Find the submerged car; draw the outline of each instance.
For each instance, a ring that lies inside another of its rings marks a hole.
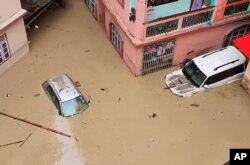
[[[169,74],[165,78],[165,82],[168,88],[175,94],[182,97],[186,96],[190,96],[195,93],[226,84],[239,80],[243,77],[244,72],[246,68],[246,58],[238,49],[233,46],[229,46],[203,55],[197,57],[190,61],[185,64],[182,69],[180,69]]]
[[[62,74],[49,79],[45,81],[42,85],[43,88],[50,99],[54,104],[58,110],[59,114],[65,117],[69,117],[84,111],[88,108],[88,103],[81,93],[78,89],[76,85],[72,80],[67,74]]]

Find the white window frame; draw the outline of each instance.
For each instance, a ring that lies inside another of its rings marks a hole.
[[[11,56],[7,40],[5,35],[1,35],[3,36],[0,36],[0,64],[2,64],[11,57]]]

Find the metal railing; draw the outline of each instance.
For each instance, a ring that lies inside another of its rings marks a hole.
[[[201,24],[206,23],[211,20],[211,19],[213,12],[214,11],[207,11],[207,12],[195,14],[195,15],[188,16],[183,18],[182,28],[186,28],[194,26]]]
[[[229,16],[241,13],[248,11],[248,10],[250,3],[250,2],[244,2],[246,3],[234,4],[228,4],[228,5],[225,9],[224,16]]]
[[[207,8],[206,8],[181,14],[170,17],[168,17],[146,23],[145,26],[146,30],[145,31],[145,37],[152,37],[160,35],[169,34],[167,33],[177,32],[183,30],[187,28],[198,26],[205,24],[211,20],[213,15],[214,9],[213,7],[209,7]]]
[[[174,20],[172,20],[168,22],[166,22],[159,24],[147,27],[146,33],[146,37],[155,36],[161,34],[166,33],[177,30],[178,28],[178,21],[180,20],[176,19]]]

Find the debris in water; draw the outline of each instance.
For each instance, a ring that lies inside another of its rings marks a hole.
[[[122,101],[121,100],[120,96],[118,99],[118,102]]]
[[[23,147],[22,146],[28,139],[32,134],[29,134],[29,135],[22,143],[19,147]]]
[[[155,118],[159,116],[155,113],[151,114],[153,115],[149,115],[149,118]]]
[[[37,97],[41,95],[40,93],[38,93],[33,95],[35,96],[33,97]]]
[[[89,52],[91,50],[85,50],[85,52]]]
[[[78,81],[76,81],[75,84],[77,87],[80,87],[80,82]]]
[[[9,144],[0,145],[0,147],[4,147],[10,145],[21,143],[24,141],[15,141],[17,142],[7,143]]]
[[[197,107],[201,106],[198,104],[190,104],[190,106]]]
[[[9,97],[13,95],[13,93],[8,93],[7,92],[6,97]]]
[[[107,93],[108,92],[108,88],[102,88],[99,90],[105,91]]]
[[[38,29],[40,27],[37,25],[35,25],[35,28]]]

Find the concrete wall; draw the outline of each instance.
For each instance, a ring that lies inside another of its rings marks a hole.
[[[113,13],[114,17],[115,17],[121,20],[122,24],[126,27],[133,37],[137,39],[138,40],[142,40],[143,38],[143,24],[145,21],[145,15],[146,7],[145,0],[137,0],[136,3],[133,1],[128,0],[124,0],[124,6],[120,5],[119,1],[103,0],[106,5],[106,6],[110,6],[114,12]],[[136,11],[136,19],[134,22],[129,20],[130,13],[131,9],[130,7],[135,7]]]
[[[105,8],[102,2],[102,0],[95,0],[96,1],[97,9],[96,13],[97,11],[96,15],[97,13],[96,18],[99,23],[100,22],[104,22],[105,20]]]
[[[140,48],[135,48],[124,32],[116,22],[114,18],[111,15],[108,10],[105,10],[105,27],[106,33],[110,39],[110,23],[113,23],[118,29],[123,42],[123,48],[122,57],[134,75],[140,75],[142,62],[142,49]]]
[[[29,48],[25,31],[23,18],[22,17],[18,20],[17,20],[9,26],[9,27],[2,31],[0,31],[0,35],[6,35],[6,37],[10,51],[11,57],[6,61],[2,64],[0,66],[0,74],[1,74],[7,70],[9,68],[16,62],[26,55],[29,51]]]
[[[20,0],[0,0],[0,23],[4,22],[4,21],[10,17],[15,13],[16,13],[21,9],[21,5]]]
[[[10,52],[11,57],[5,61],[5,62],[0,65],[0,74],[1,74],[8,69],[12,65],[24,56],[29,52],[29,49],[27,39],[23,17],[25,10],[22,10],[20,0],[10,0],[12,1],[4,0],[0,0],[0,5],[1,3],[0,10],[0,36],[5,35],[8,43],[8,45]]]

